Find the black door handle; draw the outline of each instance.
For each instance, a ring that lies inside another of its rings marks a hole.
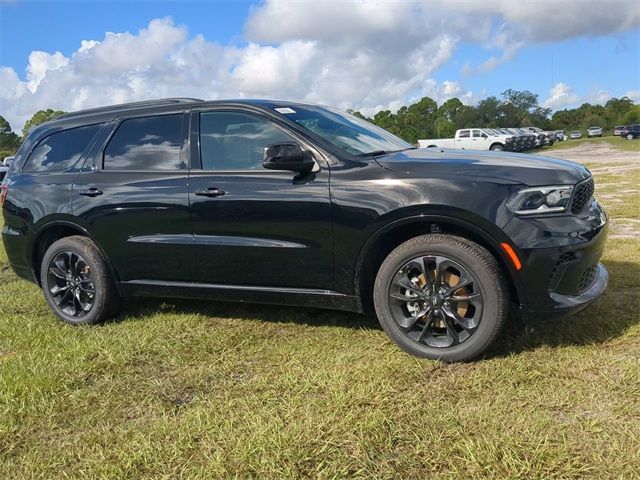
[[[93,187],[88,189],[79,191],[79,195],[90,197],[96,197],[103,194],[103,192],[97,188]]]
[[[211,187],[209,188],[195,191],[195,195],[200,196],[212,197],[216,197],[221,196],[226,194],[226,191],[220,189],[216,187]]]

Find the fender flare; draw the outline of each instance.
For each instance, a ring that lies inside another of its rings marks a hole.
[[[56,227],[66,227],[80,231],[82,235],[88,238],[94,243],[108,270],[112,277],[113,281],[117,283],[119,277],[117,275],[108,257],[100,245],[89,232],[85,227],[76,222],[64,219],[55,219],[38,226],[34,231],[34,240],[30,246],[32,260],[37,252],[35,250],[43,235],[48,231]],[[39,285],[40,282],[40,276],[36,274],[36,265],[33,265],[34,275],[38,282]]]
[[[480,226],[459,217],[433,213],[426,214],[417,214],[391,221],[378,228],[374,233],[369,236],[362,246],[356,260],[354,276],[354,291],[356,295],[360,295],[361,280],[360,275],[364,261],[370,253],[373,247],[381,237],[398,227],[413,223],[427,224],[432,223],[443,223],[450,224],[473,233],[491,247],[490,252],[497,257],[502,266],[506,266],[506,274],[507,278],[514,288],[521,304],[525,302],[526,297],[524,285],[521,278],[507,254],[500,246],[500,242],[506,242],[517,250],[509,238],[496,226],[495,228],[498,238]]]

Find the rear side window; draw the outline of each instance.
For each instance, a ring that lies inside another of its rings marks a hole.
[[[28,172],[59,171],[64,171],[71,167],[79,160],[93,138],[101,127],[101,125],[92,125],[88,126],[75,128],[58,132],[50,135],[41,140],[31,154],[24,166],[23,171]]]
[[[470,136],[470,131],[468,130],[463,130],[459,132],[459,138],[469,138]]]
[[[186,164],[180,159],[181,140],[182,114],[167,115],[130,119],[122,122],[109,142],[104,153],[104,169],[137,170],[173,170],[186,169]]]

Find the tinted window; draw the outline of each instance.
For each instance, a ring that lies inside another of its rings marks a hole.
[[[71,167],[78,161],[101,126],[102,125],[92,125],[90,126],[76,128],[55,133],[44,138],[33,151],[25,164],[24,171],[28,172],[49,171],[60,171],[65,170]]]
[[[381,128],[355,116],[325,107],[296,106],[288,107],[277,107],[274,111],[295,122],[339,148],[353,155],[367,155],[377,151],[392,152],[413,148],[411,145]]]
[[[248,114],[232,112],[206,112],[200,114],[200,143],[202,166],[204,170],[236,170],[261,169],[264,147],[270,144],[282,142],[297,142],[294,138],[278,128],[259,118]]]
[[[459,132],[459,138],[469,138],[470,136],[470,131],[468,130],[463,130]]]
[[[168,115],[130,119],[122,122],[106,147],[104,154],[104,169],[145,170],[174,170],[186,168],[180,157],[181,139],[182,114]]]

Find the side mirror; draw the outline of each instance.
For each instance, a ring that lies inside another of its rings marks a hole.
[[[8,156],[10,157],[5,157],[4,162],[3,162],[6,167],[10,167],[10,166],[13,161],[15,157],[13,156]]]
[[[279,143],[269,145],[264,149],[262,165],[265,169],[280,170],[284,170],[296,172],[307,172],[312,170],[315,165],[315,162],[310,152],[303,151],[299,145],[294,143]]]

